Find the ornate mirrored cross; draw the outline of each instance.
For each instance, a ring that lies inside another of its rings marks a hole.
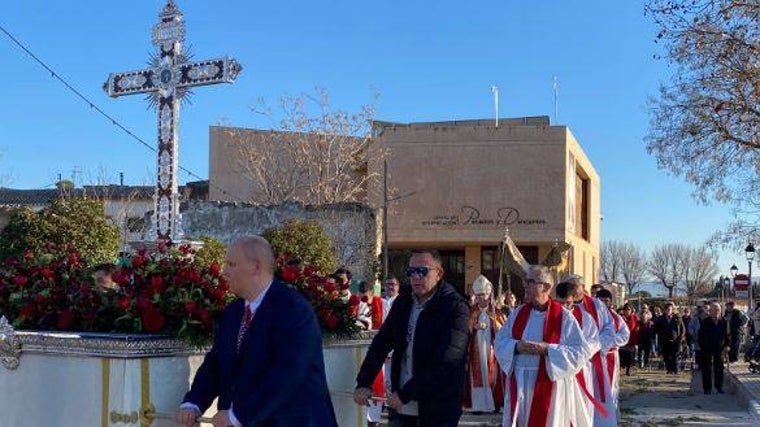
[[[233,82],[242,69],[235,59],[228,57],[193,62],[189,61],[188,54],[181,46],[186,34],[183,15],[173,0],[169,0],[159,16],[159,23],[153,27],[152,42],[157,50],[150,60],[150,67],[146,69],[110,74],[103,88],[113,98],[125,95],[147,93],[150,104],[158,109],[158,144],[157,178],[152,235],[158,241],[179,241],[182,235],[179,211],[178,176],[178,137],[179,109],[182,98],[190,93],[191,87]]]

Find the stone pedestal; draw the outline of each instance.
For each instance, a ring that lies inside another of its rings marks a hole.
[[[55,426],[60,427],[105,426],[176,427],[173,418],[183,397],[203,359],[204,353],[196,351],[175,340],[162,337],[143,335],[77,334],[12,331],[0,334],[0,395],[3,401],[0,413],[0,426]],[[325,342],[324,353],[329,386],[340,427],[365,426],[365,412],[351,400],[356,374],[369,344],[368,340]],[[210,418],[215,411],[210,411],[203,416]]]

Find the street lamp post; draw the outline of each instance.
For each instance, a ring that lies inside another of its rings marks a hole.
[[[735,279],[735,277],[738,272],[738,268],[734,263],[730,268],[730,272],[732,280],[733,279]],[[731,295],[730,292],[726,295],[730,296]]]
[[[745,253],[748,264],[749,288],[748,297],[748,312],[752,309],[753,297],[752,269],[752,262],[754,258],[755,254],[755,249],[752,243],[750,241],[745,249]]]
[[[730,286],[730,280],[727,276],[722,279],[722,283],[721,302],[724,302],[728,294],[728,290]]]

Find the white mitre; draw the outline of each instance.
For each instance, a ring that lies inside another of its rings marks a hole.
[[[483,294],[490,295],[493,287],[491,282],[483,275],[480,275],[474,280],[472,290],[475,295],[479,294]]]

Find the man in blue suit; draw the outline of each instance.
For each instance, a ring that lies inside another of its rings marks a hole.
[[[274,277],[274,256],[270,244],[260,236],[247,236],[238,240],[230,247],[226,256],[224,274],[233,293],[240,297],[226,308],[221,317],[213,346],[196,374],[191,389],[186,395],[177,416],[177,422],[186,426],[193,426],[201,414],[218,398],[217,412],[212,421],[215,427],[338,427],[328,390],[325,373],[320,329],[313,309],[301,295]]]

